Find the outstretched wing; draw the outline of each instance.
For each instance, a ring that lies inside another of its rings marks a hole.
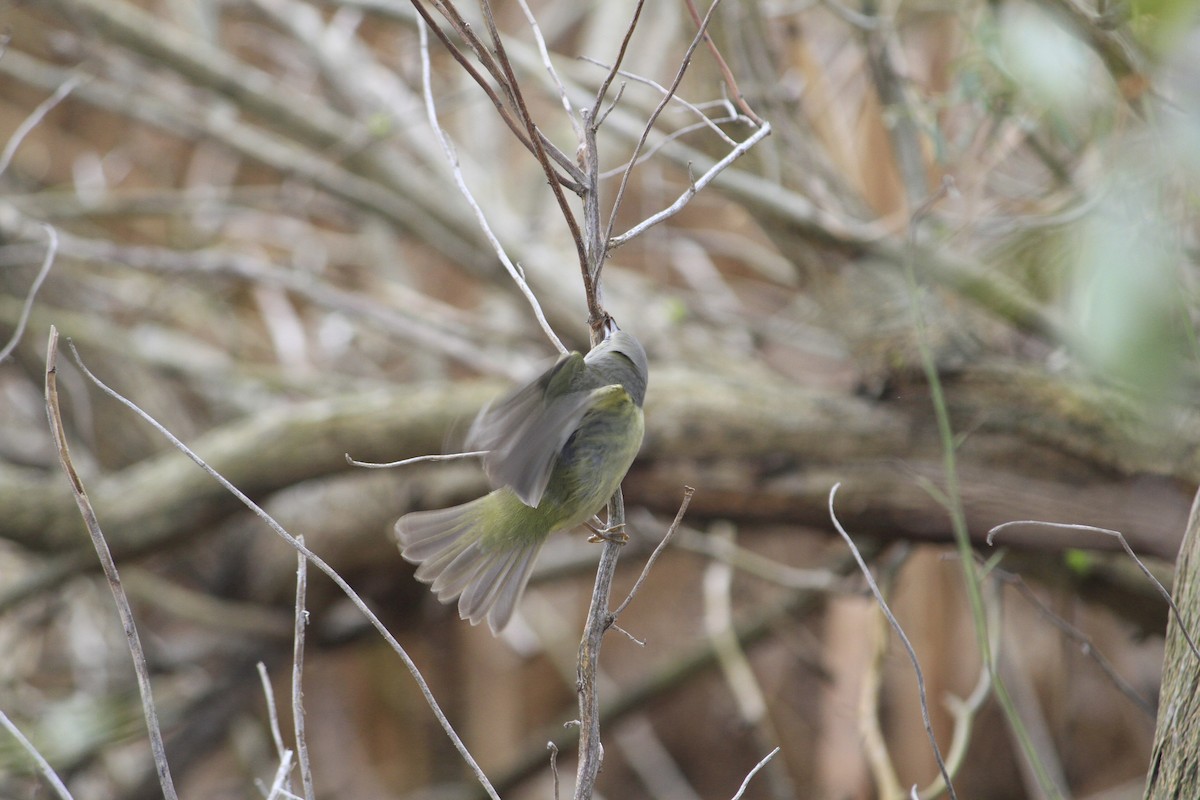
[[[482,411],[473,424],[467,436],[467,449],[489,451],[483,458],[484,469],[493,487],[510,486],[525,505],[535,507],[540,503],[559,453],[579,424],[588,406],[590,393],[584,388],[584,358],[578,353],[573,352],[562,357],[538,378]]]

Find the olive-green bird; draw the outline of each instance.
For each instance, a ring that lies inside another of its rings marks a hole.
[[[613,327],[604,341],[584,356],[576,351],[563,356],[541,376],[481,411],[467,435],[467,449],[487,451],[482,464],[495,491],[455,508],[409,513],[396,522],[395,532],[403,558],[417,565],[416,579],[429,583],[440,601],[449,603],[457,596],[460,616],[476,625],[486,618],[493,633],[505,628],[528,581],[538,553],[550,534],[590,521],[616,491],[641,446],[644,429],[642,406],[647,384],[647,357],[637,338]]]

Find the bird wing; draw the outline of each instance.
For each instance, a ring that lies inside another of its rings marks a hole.
[[[510,486],[525,505],[535,507],[540,503],[559,453],[585,414],[590,401],[590,392],[583,387],[584,358],[578,353],[570,353],[562,357],[538,378],[482,411],[473,424],[467,436],[467,448],[489,451],[483,458],[484,469],[493,487]]]

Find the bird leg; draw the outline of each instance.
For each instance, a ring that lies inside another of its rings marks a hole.
[[[595,517],[593,521],[584,524],[594,533],[587,539],[589,543],[609,542],[624,544],[630,540],[629,534],[624,531],[625,523],[610,526],[602,523]]]

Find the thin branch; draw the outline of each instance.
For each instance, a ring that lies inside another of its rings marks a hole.
[[[646,0],[638,0],[629,24],[626,30],[617,54],[609,71],[603,80],[595,96],[594,104],[586,116],[593,136],[600,119],[601,107],[609,89],[618,72],[626,54],[630,40],[636,28]]]
[[[268,525],[272,531],[296,550],[334,582],[377,631],[404,663],[443,730],[491,799],[499,800],[498,794],[445,715],[420,671],[406,651],[358,594],[328,563],[289,533],[272,517],[227,479],[211,467],[164,426],[137,405],[104,383],[85,366],[72,345],[71,347],[75,360],[84,375],[103,392],[135,413],[171,442],[174,447],[179,450]]]
[[[552,81],[556,86],[561,103],[575,133],[577,141],[583,142],[583,132],[568,95],[566,88],[553,64],[541,29],[526,0],[518,0],[519,5],[529,25],[546,69]],[[577,179],[581,184],[584,176],[580,171]]]
[[[374,469],[383,469],[407,466],[411,464],[458,460],[485,456],[489,451],[470,451],[459,453],[426,455],[414,457],[397,461],[383,463],[377,462],[364,462],[353,459],[350,455],[346,454],[346,461],[353,466]]]
[[[292,690],[291,694],[293,723],[298,763],[300,770],[305,800],[315,800],[316,796],[308,750],[305,728],[305,710],[303,700],[303,672],[305,635],[309,614],[306,608],[307,578],[307,561],[302,553],[297,552],[297,571],[293,649]],[[304,544],[303,536],[298,536],[297,541]]]
[[[480,0],[484,15],[500,66],[509,83],[512,98],[520,116],[534,144],[534,153],[546,176],[548,183],[567,225],[576,248],[578,261],[582,266],[588,262],[584,241],[577,221],[567,201],[546,151],[546,147],[529,111],[495,23],[489,0]]]
[[[700,121],[701,125],[710,129],[732,147],[736,146],[737,142],[722,130],[714,120],[709,117],[696,105],[677,95],[671,95],[668,89],[652,79],[624,70],[619,70],[620,75],[636,82],[652,87],[664,96],[670,96],[672,100],[695,114]],[[598,60],[584,55],[580,60],[607,68],[609,66]],[[723,119],[720,121],[731,122],[740,118],[733,114],[730,118]],[[694,126],[689,126],[688,130],[695,130]]]
[[[65,785],[48,762],[37,749],[21,732],[2,710],[0,710],[0,723],[18,742],[34,760],[42,774],[62,800],[73,800],[72,796]]]
[[[760,141],[771,133],[772,129],[770,123],[765,122],[758,130],[715,164],[698,179],[692,181],[687,189],[671,205],[639,223],[621,235],[608,239],[608,250],[614,250],[659,223],[673,216],[683,209],[695,194],[704,188],[716,178],[718,174],[743,155]],[[611,223],[609,233],[611,234]]]
[[[54,262],[59,242],[56,228],[42,222],[42,227],[46,234],[48,240],[46,252],[41,266],[27,294],[15,329],[9,341],[0,352],[0,363],[8,358],[18,345],[23,335],[37,295]]]
[[[986,540],[989,546],[994,545],[993,539],[1001,530],[1018,525],[1035,525],[1062,530],[1073,530],[1103,534],[1117,539],[1126,553],[1134,562],[1168,604],[1178,623],[1181,631],[1194,656],[1200,661],[1200,651],[1189,630],[1187,622],[1167,589],[1163,586],[1134,552],[1121,532],[1115,530],[1080,524],[1051,522],[1035,520],[1021,520],[1007,522],[992,528],[988,533]]]
[[[1117,689],[1153,720],[1156,714],[1155,703],[1144,697],[1126,680],[1122,677],[1113,665],[1094,644],[1091,637],[1056,613],[1039,598],[1032,588],[1020,575],[997,569],[992,573],[997,580],[1013,586],[1038,612],[1042,616],[1067,637],[1077,643],[1082,653],[1092,659]]]
[[[259,661],[256,666],[268,713],[268,722],[276,752],[281,764],[286,760],[290,761],[290,752],[284,745],[273,688],[270,681],[266,666],[263,662]]]
[[[614,224],[620,207],[634,166],[643,147],[663,109],[669,104],[685,74],[695,50],[721,0],[714,0],[684,55],[673,81],[666,94],[647,120],[640,136],[633,149],[610,211],[610,217],[600,244],[602,249],[594,267],[593,280],[598,281],[607,253],[611,248],[610,243]],[[619,60],[613,64],[613,70],[619,69],[620,64]]]
[[[837,483],[832,488],[829,495],[829,513],[836,530],[849,547],[879,606],[896,632],[906,650],[915,672],[924,727],[941,774],[946,784],[946,788],[951,800],[957,800],[957,796],[952,784],[945,762],[933,731],[928,709],[924,676],[915,652],[906,634],[892,613],[870,571],[853,541],[836,516],[834,505],[836,493],[841,484]]]
[[[781,747],[777,747],[766,756],[752,768],[743,781],[738,790],[730,800],[739,800],[744,794],[750,782],[757,773],[762,769],[781,751]]]
[[[456,185],[474,212],[477,222],[496,254],[531,307],[538,322],[547,337],[560,353],[569,352],[549,324],[535,295],[524,278],[523,272],[514,265],[488,223],[486,217],[467,186],[460,169],[458,159],[448,138],[438,122],[437,113],[432,91],[428,31],[427,25],[423,22],[418,24],[422,70],[422,85],[428,122],[441,145],[450,164]]]
[[[663,538],[649,557],[641,573],[625,599],[611,612],[610,617],[614,622],[631,602],[638,591],[648,576],[654,564],[674,536],[681,524],[695,491],[693,487],[685,486],[683,499],[675,517]]]
[[[603,749],[600,738],[600,704],[598,686],[599,659],[602,637],[612,623],[612,616],[608,609],[609,597],[619,555],[623,545],[615,538],[604,539],[604,546],[598,568],[588,613],[579,649],[576,684],[580,710],[580,718],[575,800],[592,800],[597,777],[603,762]],[[609,503],[607,520],[610,528],[618,529],[626,522],[622,492],[619,488]]]
[[[746,116],[753,121],[755,125],[762,125],[763,121],[750,107],[739,87],[730,68],[709,35],[705,31],[703,38],[716,62],[726,84],[734,98],[734,101]],[[703,23],[693,0],[685,0],[685,4],[695,24],[699,26],[705,27],[707,23]]]
[[[73,75],[61,84],[53,94],[39,104],[13,132],[0,155],[0,176],[7,170],[18,148],[31,131],[43,120],[45,116],[67,97],[77,86],[85,80],[84,75]]]
[[[65,473],[114,598],[132,658],[158,778],[165,800],[178,800],[166,757],[164,745],[153,698],[149,673],[130,605],[123,589],[117,569],[81,479],[76,472],[70,456],[60,411],[57,387],[57,365],[58,331],[51,325],[46,361],[45,400],[50,428],[60,463]]]

